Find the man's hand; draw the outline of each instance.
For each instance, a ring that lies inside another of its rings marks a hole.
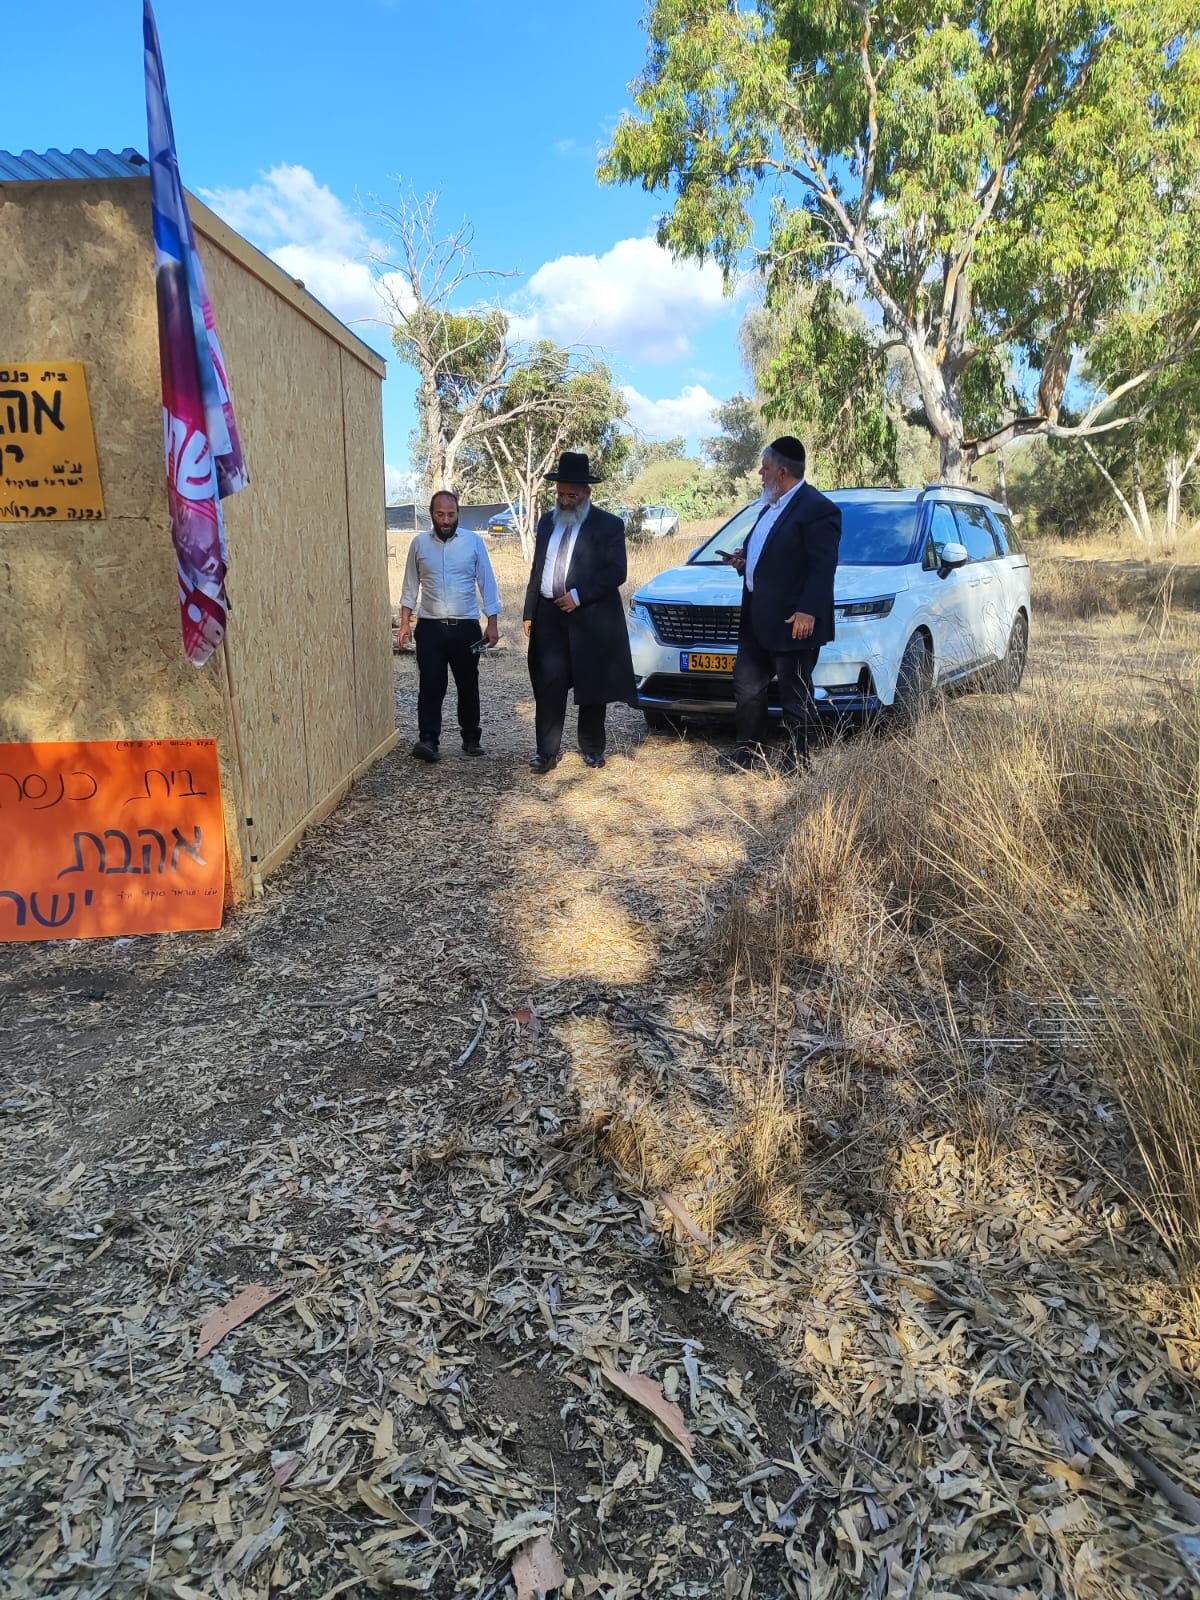
[[[498,643],[499,637],[498,622],[493,618],[488,620],[484,635],[489,648],[495,647]]]
[[[562,611],[568,614],[579,608],[578,605],[572,595],[568,592],[557,598],[553,603]]]
[[[810,638],[815,626],[815,617],[807,613],[797,611],[784,620],[791,625],[793,640],[800,640]]]
[[[723,555],[722,559],[740,575],[744,576],[746,567],[746,555],[744,547],[733,552]]]
[[[523,623],[524,636],[527,640],[530,638],[532,630],[532,619],[526,619]]]
[[[412,626],[411,622],[401,624],[397,631],[396,638],[397,649],[402,651],[408,648],[412,638]]]

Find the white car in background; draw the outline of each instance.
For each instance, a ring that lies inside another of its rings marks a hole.
[[[814,693],[819,709],[846,715],[866,715],[889,707],[908,719],[922,712],[936,688],[973,680],[982,687],[1012,691],[1021,683],[1027,657],[1031,609],[1029,564],[1006,507],[978,491],[933,485],[921,490],[857,489],[831,492],[842,513],[842,533],[835,587],[835,639],[821,649],[814,675]],[[742,547],[762,506],[756,501],[739,512],[681,566],[661,573],[634,593],[627,620],[640,705],[651,728],[672,726],[681,715],[727,715],[733,712],[732,672],[736,656],[742,581],[722,557]]]
[[[672,507],[660,505],[613,507],[626,523],[628,533],[634,539],[649,540],[673,536],[680,531],[680,516]]]

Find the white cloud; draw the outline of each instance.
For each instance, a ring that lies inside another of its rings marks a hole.
[[[686,385],[677,397],[651,400],[628,383],[621,388],[628,407],[626,421],[639,432],[652,439],[667,439],[682,435],[689,440],[708,436],[716,431],[712,413],[722,402],[700,384]]]
[[[622,239],[603,255],[562,256],[539,267],[512,307],[512,328],[517,339],[550,338],[562,344],[587,344],[636,356],[639,361],[659,363],[685,359],[691,354],[691,335],[728,305],[719,268],[711,262],[678,261],[652,238]]]
[[[388,294],[394,295],[402,305],[411,300],[407,285],[397,273],[377,275],[368,262],[379,250],[364,224],[329,187],[320,184],[306,167],[281,164],[260,175],[260,181],[244,189],[227,188],[201,191],[204,198],[227,222],[264,250],[294,279],[299,279],[311,293],[347,324],[387,322]],[[371,328],[359,330],[370,336]]]
[[[260,176],[259,182],[244,189],[224,188],[200,191],[208,203],[234,227],[249,237],[270,239],[274,243],[288,241],[319,248],[351,259],[365,254],[370,240],[363,224],[327,186],[319,184],[310,170],[300,166],[279,164]]]
[[[375,278],[366,264],[327,253],[316,247],[299,244],[288,244],[270,251],[271,257],[292,277],[301,281],[305,288],[346,323],[382,319],[383,305]]]

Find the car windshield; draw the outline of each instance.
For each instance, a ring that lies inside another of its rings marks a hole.
[[[842,531],[839,553],[839,565],[902,565],[910,559],[919,508],[916,503],[850,501],[841,503]],[[756,501],[745,507],[692,556],[690,564],[721,565],[723,556],[736,552],[744,544],[762,508],[762,501]]]

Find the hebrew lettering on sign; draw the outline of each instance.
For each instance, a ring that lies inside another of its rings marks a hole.
[[[55,363],[37,362],[0,365],[0,521],[90,521],[104,518],[104,504],[84,364],[75,360]]]
[[[225,846],[217,748],[212,739],[45,744],[0,744],[0,942],[105,936],[220,927],[225,877]]]

